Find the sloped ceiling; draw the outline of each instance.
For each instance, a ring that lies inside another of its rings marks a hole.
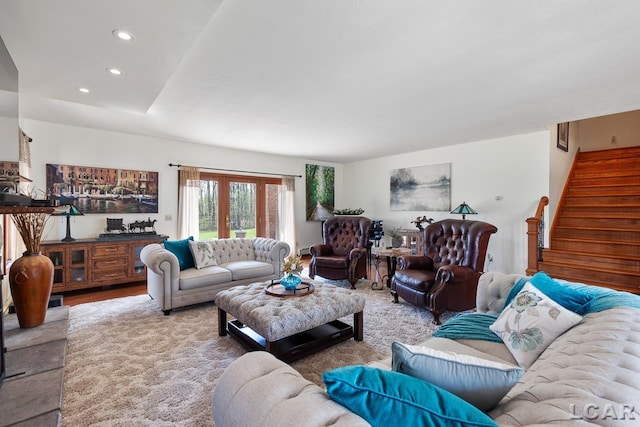
[[[580,0],[537,2],[510,1],[360,0],[108,0],[0,0],[0,33],[20,72],[21,112],[26,118],[289,156],[342,163],[441,146],[542,130],[554,123],[640,109],[640,24],[640,1],[611,2]],[[135,40],[127,43],[112,37],[113,29],[125,29],[135,34]],[[120,67],[124,74],[116,78],[105,72],[108,67]],[[77,91],[78,86],[91,88],[87,95]]]

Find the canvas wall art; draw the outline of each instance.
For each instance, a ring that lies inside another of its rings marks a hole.
[[[84,213],[158,213],[158,172],[98,167],[79,166],[56,164],[46,164],[46,185],[48,198],[58,201],[60,205],[74,204],[78,209]]]
[[[451,181],[451,163],[439,164],[391,170],[390,185],[390,210],[399,211],[451,211],[450,185]]]
[[[334,191],[335,171],[334,167],[318,165],[308,164],[306,166],[306,217],[307,221],[322,221],[328,219],[333,215],[334,205]]]

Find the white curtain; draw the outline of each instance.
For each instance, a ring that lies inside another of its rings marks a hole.
[[[186,167],[182,166],[179,170],[179,190],[178,213],[178,239],[184,239],[192,236],[197,240],[199,236],[199,210],[198,206],[199,192],[199,182],[200,176],[199,169],[194,167]]]
[[[285,176],[282,180],[282,185],[278,187],[280,188],[279,194],[279,211],[280,221],[279,234],[278,239],[287,242],[291,248],[291,254],[297,254],[296,240],[295,235],[295,177],[291,176]]]

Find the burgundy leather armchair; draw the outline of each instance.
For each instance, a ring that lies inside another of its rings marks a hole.
[[[424,231],[424,256],[408,255],[399,257],[396,271],[391,283],[391,294],[397,304],[399,296],[410,303],[419,306],[425,306],[433,315],[436,323],[440,324],[439,316],[446,310],[464,311],[475,307],[477,284],[483,269],[490,236],[498,231],[496,227],[486,222],[454,219],[447,219],[430,224]]]
[[[312,259],[309,265],[309,274],[312,279],[317,275],[334,280],[346,279],[350,282],[352,289],[355,289],[355,284],[359,278],[366,278],[367,272],[366,266],[367,248],[371,223],[370,219],[359,216],[334,216],[323,223],[323,239],[324,243],[315,245],[310,248]]]

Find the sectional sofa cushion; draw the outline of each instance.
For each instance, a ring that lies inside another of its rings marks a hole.
[[[205,241],[189,241],[189,246],[193,259],[196,269],[200,269],[206,267],[214,266],[218,264],[217,263],[214,251],[210,243]]]
[[[332,399],[354,412],[375,427],[380,426],[388,427],[408,422],[412,425],[452,427],[497,426],[493,420],[477,408],[449,392],[425,381],[400,373],[363,366],[347,366],[324,372],[323,377],[327,392]]]
[[[192,254],[189,245],[189,241],[193,241],[193,236],[190,236],[189,238],[181,240],[177,240],[173,241],[168,240],[163,243],[165,249],[166,249],[175,255],[178,259],[179,267],[181,271],[189,268],[194,268],[194,263]]]
[[[402,373],[425,380],[452,393],[470,403],[485,412],[493,408],[519,380],[525,372],[522,368],[493,360],[450,351],[444,351],[425,346],[406,345],[395,341],[392,345],[392,366],[394,371]]]
[[[494,324],[490,325],[491,330],[500,336],[515,358],[521,366],[527,369],[531,366],[542,352],[559,336],[582,320],[581,316],[563,307],[536,288],[530,283],[526,283],[522,289],[513,299],[510,305],[504,309]]]

